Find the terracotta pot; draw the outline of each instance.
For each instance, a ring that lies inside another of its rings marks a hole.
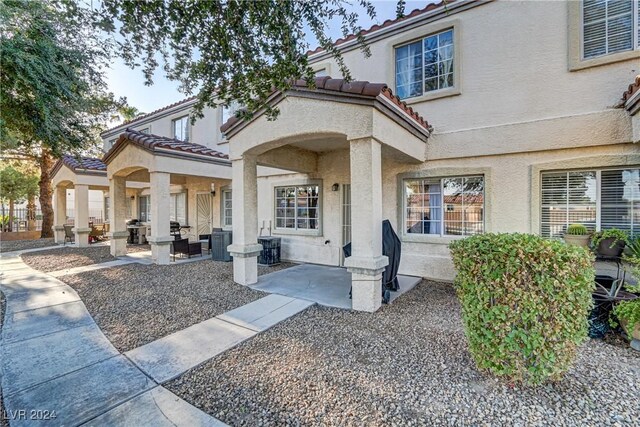
[[[564,240],[567,244],[572,245],[588,248],[590,239],[590,235],[577,235],[565,234],[564,236]]]
[[[599,255],[607,257],[620,257],[626,245],[624,241],[618,240],[614,245],[613,242],[617,239],[613,238],[607,238],[602,240],[601,240],[596,250]]]

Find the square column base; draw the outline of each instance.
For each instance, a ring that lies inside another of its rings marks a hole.
[[[64,226],[61,225],[57,225],[52,227],[52,228],[54,232],[54,239],[55,243],[60,244],[64,244],[65,238],[65,233]]]
[[[151,246],[152,256],[152,263],[160,265],[166,265],[170,263],[171,254],[170,253],[170,245],[175,239],[169,236],[170,237],[150,237],[148,240]]]
[[[126,246],[129,233],[125,231],[120,231],[116,232],[107,233],[110,240],[110,252],[112,256],[116,257],[125,256],[127,253],[127,248]]]
[[[75,243],[77,247],[89,247],[89,235],[92,229],[88,228],[76,228],[74,229],[75,237]]]
[[[254,244],[250,245],[232,245],[228,246],[228,250],[233,258],[234,282],[245,286],[257,283],[257,257],[262,249],[262,245],[258,244]]]
[[[352,309],[357,311],[374,312],[378,310],[382,303],[382,274],[388,262],[388,257],[384,256],[374,257],[359,257],[353,256],[344,260],[348,270],[352,275]]]

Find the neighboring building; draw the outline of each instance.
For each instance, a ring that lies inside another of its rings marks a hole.
[[[386,263],[380,248],[381,220],[389,219],[403,243],[400,273],[450,281],[454,274],[447,245],[457,238],[484,232],[524,232],[559,238],[570,223],[582,222],[593,230],[615,227],[640,234],[640,77],[640,8],[637,0],[548,2],[512,1],[478,2],[461,0],[428,5],[400,20],[390,20],[363,32],[373,55],[364,58],[354,37],[336,41],[356,82],[347,83],[326,77],[340,73],[330,55],[320,50],[310,52],[310,63],[318,71],[317,90],[311,92],[301,82],[285,93],[274,93],[269,102],[282,112],[275,122],[259,114],[245,122],[220,109],[205,109],[205,117],[192,126],[186,118],[195,100],[186,99],[103,133],[109,176],[142,182],[126,216],[153,220],[154,195],[151,172],[159,172],[157,182],[171,182],[170,190],[156,196],[173,200],[168,216],[193,226],[192,239],[214,227],[233,228],[234,277],[239,284],[256,282],[257,234],[282,236],[282,258],[294,261],[346,266],[353,272],[354,308],[372,311],[379,306],[380,271]],[[209,151],[203,157],[169,138],[176,138]],[[165,156],[167,172],[143,156]],[[342,246],[352,241],[353,256],[344,261]]]

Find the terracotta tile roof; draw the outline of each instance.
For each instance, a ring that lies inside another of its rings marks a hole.
[[[182,100],[162,107],[149,113],[144,114],[137,117],[131,120],[125,121],[102,132],[101,135],[102,135],[120,127],[131,124],[136,123],[151,116],[161,112],[195,100],[198,96],[192,96]]]
[[[292,90],[313,91],[318,91],[328,93],[339,93],[347,95],[352,95],[370,98],[385,98],[396,106],[410,117],[416,123],[428,131],[432,129],[428,122],[397,96],[392,93],[391,89],[384,83],[371,83],[367,81],[355,81],[347,82],[342,79],[333,79],[327,76],[315,78],[316,89],[309,88],[305,80],[297,80],[292,83]],[[242,119],[232,115],[220,128],[221,132],[225,132]]]
[[[623,93],[622,100],[624,102],[628,101],[634,94],[640,90],[640,75],[637,75],[633,83],[629,85],[627,90]]]
[[[447,5],[457,1],[455,0],[443,0],[439,2],[427,4],[424,8],[415,9],[401,18],[391,19],[386,20],[380,25],[374,25],[367,29],[361,30],[359,34],[364,36],[402,21],[420,15],[424,14],[441,7],[446,4]],[[357,34],[351,34],[345,37],[337,39],[333,44],[336,46],[355,39],[357,38]],[[307,55],[311,55],[322,52],[324,50],[321,46],[309,51],[308,50]]]
[[[117,141],[105,155],[103,159],[106,163],[121,146],[127,142],[132,142],[144,148],[154,151],[160,149],[172,150],[181,153],[212,157],[213,158],[227,160],[228,155],[201,145],[182,141],[162,136],[144,133],[131,129],[127,128],[119,137]]]
[[[106,171],[106,166],[101,160],[97,158],[83,157],[78,157],[70,155],[63,155],[58,161],[67,166],[74,171],[79,170],[87,170],[102,171]]]

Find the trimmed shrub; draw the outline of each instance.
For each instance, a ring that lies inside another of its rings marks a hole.
[[[594,267],[591,253],[581,247],[566,245],[560,241],[544,239],[535,235],[514,233],[510,234],[482,234],[451,243],[450,247],[456,272],[455,287],[462,306],[463,322],[471,353],[478,367],[510,381],[535,385],[550,379],[559,379],[573,361],[578,345],[586,340],[588,329],[588,314],[592,307],[592,293],[594,289]]]

